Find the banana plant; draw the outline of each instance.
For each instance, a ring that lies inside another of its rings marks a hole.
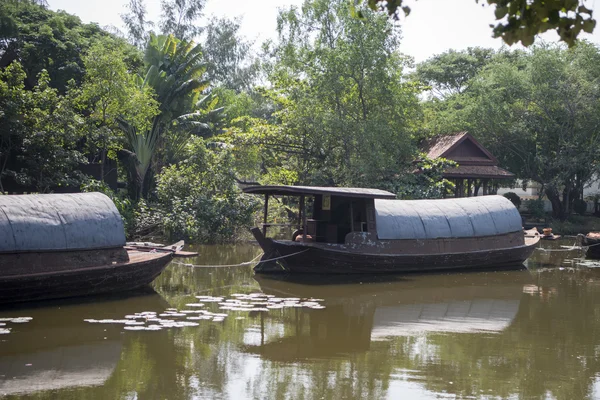
[[[204,94],[210,83],[202,79],[207,68],[202,59],[201,46],[190,42],[181,41],[170,35],[158,35],[151,34],[145,53],[146,73],[144,77],[138,76],[137,83],[142,90],[152,88],[159,104],[159,114],[154,117],[151,129],[140,133],[128,121],[121,120],[120,125],[134,159],[131,163],[135,170],[136,184],[138,197],[144,194],[144,183],[148,170],[154,163],[157,168],[174,160],[191,135],[209,136],[223,119],[223,108],[216,108],[216,99],[210,94]],[[156,160],[156,153],[162,148],[163,160]]]

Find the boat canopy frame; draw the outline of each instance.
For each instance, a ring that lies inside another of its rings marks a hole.
[[[303,233],[307,232],[306,201],[306,196],[328,195],[330,196],[363,199],[397,199],[395,194],[384,190],[365,188],[320,187],[316,186],[300,186],[278,185],[255,185],[244,188],[243,192],[251,194],[264,194],[264,206],[262,230],[263,237],[267,237],[267,228],[273,226],[283,227],[286,226],[300,228]],[[300,198],[299,213],[298,223],[294,224],[280,224],[268,223],[268,209],[270,196],[294,196]],[[305,235],[303,234],[302,239],[305,242]]]

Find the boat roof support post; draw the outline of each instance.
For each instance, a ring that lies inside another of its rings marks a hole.
[[[300,214],[302,225],[302,241],[305,242],[307,231],[306,221],[305,202],[305,195],[301,195],[300,200]]]
[[[265,195],[264,209],[263,224],[263,236],[267,237],[266,236],[267,232],[267,227],[268,213],[268,209],[269,195],[267,192]]]
[[[354,220],[353,203],[355,202],[351,201],[350,204],[350,214],[351,228],[351,232],[354,232]]]

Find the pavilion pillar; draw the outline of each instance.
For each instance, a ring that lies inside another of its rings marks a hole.
[[[472,195],[472,181],[471,179],[467,179],[467,192],[466,197],[471,197]]]

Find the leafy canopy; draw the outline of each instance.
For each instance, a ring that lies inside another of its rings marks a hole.
[[[592,33],[596,25],[596,21],[593,17],[593,11],[585,6],[583,0],[487,0],[488,5],[495,5],[495,15],[497,23],[493,28],[493,36],[502,38],[509,45],[520,42],[526,46],[533,44],[536,35],[551,30],[556,31],[562,41],[572,46],[581,32]],[[410,12],[410,7],[406,6],[404,0],[355,0],[355,2],[366,2],[373,10],[385,10],[388,14],[397,17],[400,9],[408,16]],[[481,0],[475,0],[477,4]]]

